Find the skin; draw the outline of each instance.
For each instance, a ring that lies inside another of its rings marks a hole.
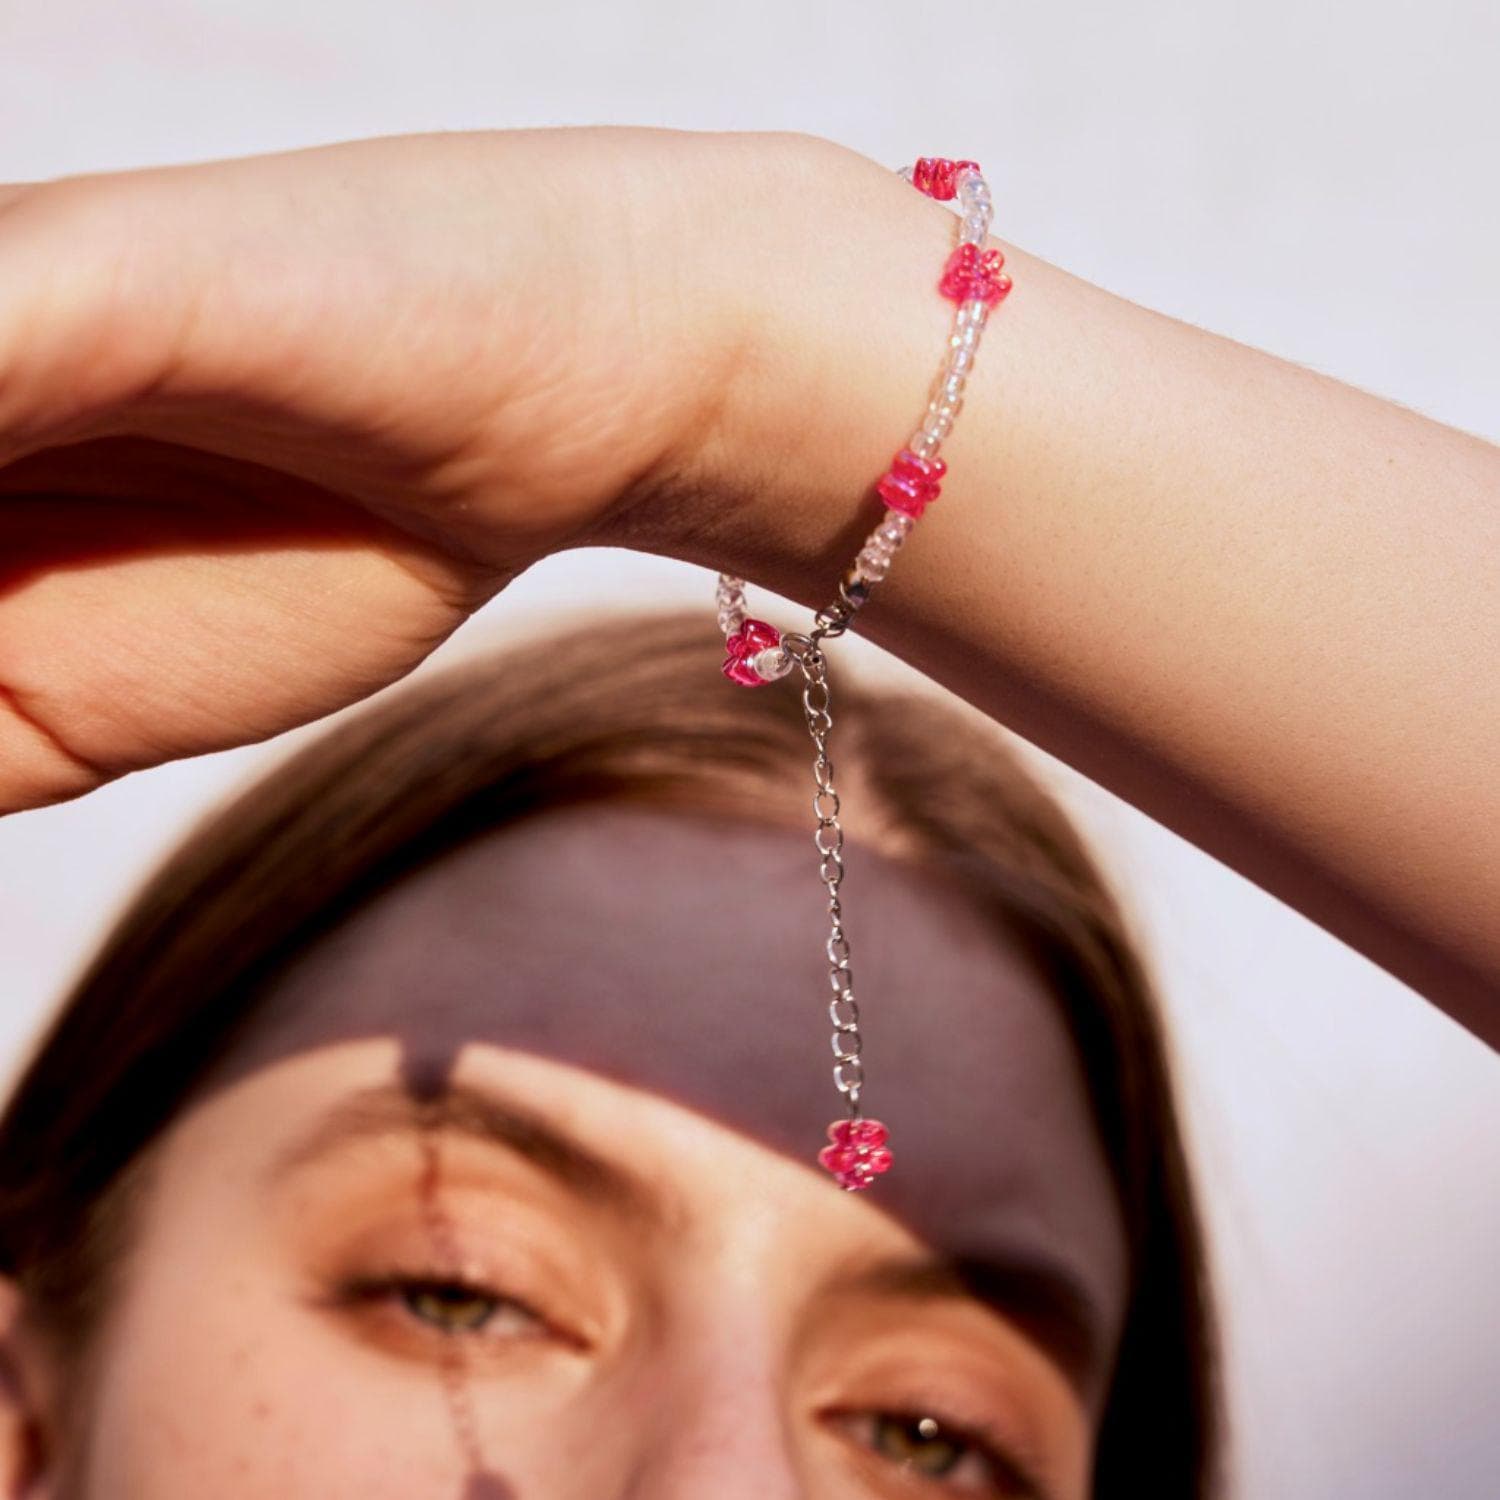
[[[869,488],[920,417],[953,309],[933,288],[954,239],[953,217],[879,163],[816,136],[606,127],[412,136],[185,166],[14,185],[0,198],[0,807],[18,810],[73,797],[129,770],[268,736],[363,697],[408,671],[518,571],[561,547],[622,544],[732,571],[816,609],[880,512]],[[1494,1044],[1500,1044],[1500,786],[1499,448],[1368,393],[1115,297],[1005,243],[1015,289],[994,316],[951,440],[943,492],[858,624],[878,643],[1298,908]]]
[[[811,1158],[839,1104],[819,1054],[822,922],[805,832],[627,807],[595,806],[551,813],[488,835],[408,876],[297,957],[274,981],[254,1020],[153,1150],[128,1271],[97,1350],[92,1399],[40,1409],[50,1379],[38,1345],[13,1336],[10,1355],[35,1405],[9,1404],[9,1494],[85,1500],[450,1495],[476,1500],[739,1500],[912,1500],[1033,1495],[1082,1500],[1126,1296],[1126,1245],[1083,1082],[1053,995],[1012,939],[930,876],[853,845],[844,886],[867,1040],[868,1110],[890,1123],[896,1164],[870,1191],[841,1193]],[[1066,1265],[1093,1301],[1102,1339],[1087,1362],[1070,1359],[1025,1309],[958,1285],[923,1295],[859,1281],[878,1262],[953,1254]],[[639,1180],[628,1192],[494,1138],[493,1100],[524,1111]],[[895,1413],[993,1430],[995,1450],[1036,1477],[1029,1490],[949,1428],[902,1450]],[[27,1475],[22,1418],[53,1433],[48,1461]],[[776,941],[744,946],[744,894]],[[541,1317],[484,1302],[502,1291]],[[435,1283],[466,1286],[437,1303]]]

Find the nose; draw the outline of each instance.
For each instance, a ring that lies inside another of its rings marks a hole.
[[[798,1468],[794,1436],[788,1429],[785,1398],[763,1337],[722,1328],[707,1336],[664,1392],[648,1423],[650,1432],[638,1449],[635,1467],[618,1500],[803,1500],[807,1492]]]

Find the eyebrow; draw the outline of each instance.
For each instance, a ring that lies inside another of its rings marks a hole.
[[[1059,1260],[1038,1253],[1014,1251],[972,1254],[939,1254],[890,1258],[840,1280],[841,1290],[914,1301],[943,1300],[978,1301],[1017,1326],[1050,1355],[1086,1405],[1093,1399],[1102,1368],[1105,1340],[1103,1317],[1092,1293],[1071,1269]]]
[[[455,1084],[434,1100],[417,1100],[399,1086],[384,1086],[361,1091],[338,1103],[273,1159],[268,1176],[277,1181],[311,1162],[365,1139],[435,1129],[459,1134],[517,1155],[579,1197],[608,1207],[644,1230],[662,1231],[681,1219],[657,1188],[626,1166],[590,1149],[532,1109],[499,1095]]]

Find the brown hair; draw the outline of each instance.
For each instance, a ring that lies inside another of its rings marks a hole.
[[[202,819],[139,890],[72,989],[0,1119],[0,1263],[65,1348],[81,1349],[105,1307],[128,1241],[127,1189],[149,1146],[251,1012],[260,986],[295,952],[389,882],[490,827],[566,804],[629,798],[810,828],[812,754],[798,692],[715,687],[716,629],[701,612],[614,611],[421,676],[352,713]],[[993,723],[930,692],[872,690],[847,678],[836,686],[833,754],[848,834],[910,859],[944,863],[1044,965],[1079,1052],[1124,1212],[1133,1266],[1132,1296],[1097,1449],[1095,1495],[1182,1500],[1212,1493],[1220,1435],[1218,1360],[1205,1251],[1177,1120],[1157,1004],[1122,911],[1072,823]]]

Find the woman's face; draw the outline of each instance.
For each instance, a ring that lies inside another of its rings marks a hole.
[[[871,852],[850,850],[845,909],[866,1036],[866,1112],[889,1123],[895,1166],[866,1193],[842,1193],[814,1162],[824,1123],[841,1113],[830,1075],[817,860],[807,836],[618,808],[551,814],[449,855],[391,889],[300,957],[233,1052],[158,1144],[117,1302],[98,1343],[98,1377],[50,1491],[69,1500],[412,1500],[801,1500],[903,1500],[1088,1495],[1093,1438],[1124,1305],[1123,1246],[1081,1083],[1044,984],[997,935]]]

